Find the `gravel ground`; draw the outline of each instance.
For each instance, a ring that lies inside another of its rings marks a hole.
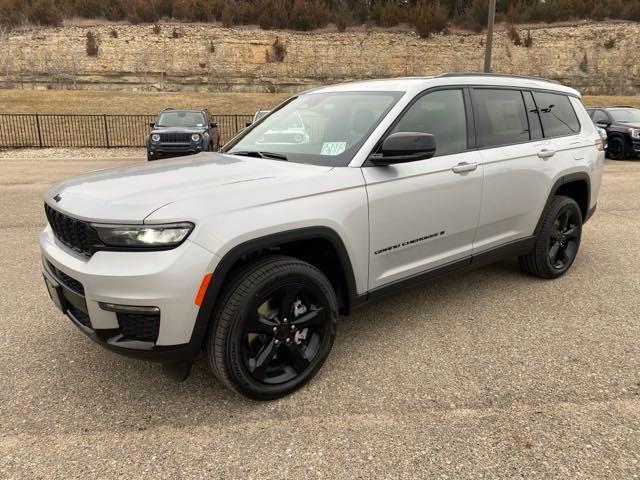
[[[55,163],[27,155],[0,160],[1,216],[0,299],[0,478],[210,478],[215,479],[300,478],[364,479],[377,478],[589,478],[638,479],[640,462],[640,162],[608,162],[597,213],[585,227],[580,255],[570,273],[557,281],[543,281],[522,275],[513,261],[501,263],[455,277],[448,277],[372,304],[341,320],[333,353],[319,374],[307,387],[284,399],[266,403],[251,402],[226,390],[218,383],[200,358],[186,382],[176,383],[164,376],[159,366],[119,357],[86,340],[50,303],[42,281],[36,236],[43,224],[41,193],[53,181],[88,170],[133,162],[97,154],[92,160],[75,151],[57,157]]]
[[[61,160],[92,160],[117,159],[121,158],[128,159],[146,159],[146,152],[145,148],[115,148],[111,149],[89,148],[57,148],[35,149],[0,149],[0,159],[41,159],[42,161]]]

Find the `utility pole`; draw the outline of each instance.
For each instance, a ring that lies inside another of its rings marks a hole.
[[[488,17],[487,34],[485,50],[484,73],[491,73],[491,67],[492,49],[493,33],[495,18],[496,4],[496,0],[489,0],[489,8]]]

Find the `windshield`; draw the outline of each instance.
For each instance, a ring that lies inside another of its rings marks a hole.
[[[328,93],[308,93],[295,98],[257,123],[238,139],[230,143],[224,150],[228,153],[266,152],[283,156],[289,161],[327,166],[347,166],[353,156],[386,114],[402,95],[404,92],[330,92]]]
[[[632,108],[627,108],[623,109],[613,109],[607,110],[611,115],[615,121],[619,122],[628,123],[640,123],[640,110]]]
[[[179,111],[170,111],[161,113],[158,119],[157,126],[162,127],[205,127],[205,120],[203,114],[199,112]]]

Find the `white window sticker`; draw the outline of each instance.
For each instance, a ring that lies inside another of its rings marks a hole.
[[[325,155],[334,156],[338,155],[344,152],[346,148],[346,142],[324,142],[322,146],[321,155]]]

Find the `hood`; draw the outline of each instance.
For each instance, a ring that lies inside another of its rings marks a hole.
[[[169,126],[165,127],[157,126],[151,130],[150,134],[159,133],[190,133],[188,134],[197,133],[203,133],[207,128],[206,126],[194,127],[189,127]]]
[[[212,208],[239,198],[246,200],[250,196],[254,202],[259,202],[262,195],[272,200],[274,194],[285,195],[287,190],[284,186],[288,183],[300,184],[307,178],[325,174],[333,168],[207,152],[192,156],[97,171],[69,179],[53,186],[45,194],[45,201],[51,206],[76,218],[101,222],[140,223],[153,212],[166,205],[185,199],[197,199],[201,202],[211,202]]]
[[[623,128],[640,128],[640,123],[638,122],[631,122],[627,123],[625,122],[621,122],[617,121],[619,122],[614,122],[614,125]]]

